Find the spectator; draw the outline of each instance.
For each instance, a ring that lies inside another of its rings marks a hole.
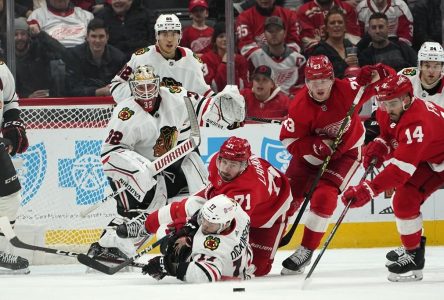
[[[213,91],[218,92],[223,90],[227,83],[227,51],[226,30],[225,23],[218,23],[214,26],[214,30],[211,43],[212,45],[212,50],[205,53],[201,58],[204,65],[204,74],[205,82],[210,85]],[[235,54],[235,82],[239,87],[240,90],[247,85],[248,79],[248,71],[247,62],[244,57],[238,54]]]
[[[109,44],[119,49],[126,54],[128,59],[134,51],[145,46],[151,42],[150,32],[149,34],[150,20],[148,11],[140,6],[140,0],[111,0],[111,4],[106,3],[104,8],[97,13],[96,17],[103,19],[109,30]]]
[[[285,43],[285,37],[286,35],[285,26],[281,18],[277,16],[271,16],[266,19],[264,35],[265,33],[266,44],[261,47],[257,46],[252,48],[247,54],[247,58],[249,62],[251,71],[261,65],[266,65],[270,67],[275,75],[275,83],[280,87],[282,91],[288,95],[293,95],[303,83],[303,69],[306,59],[299,53],[289,48]]]
[[[6,30],[6,13],[4,0],[0,0],[0,59],[5,59],[6,57],[6,34],[5,36]]]
[[[416,66],[417,62],[417,56],[414,50],[408,45],[402,41],[391,41],[388,37],[388,26],[389,24],[387,15],[383,13],[375,13],[370,17],[368,29],[371,40],[370,46],[361,51],[358,56],[360,66],[376,64],[380,62],[391,67],[397,71],[397,72],[404,68],[409,67]]]
[[[386,15],[388,22],[388,36],[391,38],[397,38],[411,46],[413,33],[413,17],[406,3],[402,0],[368,0],[366,1],[362,1],[356,8],[357,13],[362,35],[369,30],[369,22],[371,15],[378,12]]]
[[[118,49],[108,44],[109,35],[108,30],[103,20],[95,18],[88,24],[86,42],[69,50],[73,64],[69,66],[70,70],[68,78],[70,96],[111,96],[109,87],[111,80],[114,76],[123,66],[126,62],[126,55]]]
[[[325,23],[324,19],[327,12],[335,6],[336,6],[343,10],[346,22],[346,38],[350,40],[354,44],[358,43],[360,39],[360,31],[356,13],[353,7],[346,3],[339,0],[315,0],[317,1],[312,1],[301,6],[298,11],[298,17],[297,21],[304,50],[310,52],[316,44],[318,44],[320,40],[324,38],[324,29]]]
[[[71,0],[74,5],[83,8],[81,9],[87,10],[91,12],[96,13],[105,6],[104,5],[104,4],[106,0]]]
[[[441,6],[441,0],[417,0],[409,6],[413,16],[414,27],[413,34],[413,47],[417,52],[423,43],[427,41],[434,41],[442,44],[442,14],[440,4]]]
[[[238,47],[241,54],[245,56],[253,47],[262,47],[265,43],[264,29],[265,19],[270,16],[279,16],[285,25],[286,37],[285,41],[290,48],[300,53],[299,38],[296,26],[296,13],[288,9],[275,5],[275,0],[256,0],[256,5],[246,10],[239,15],[237,19],[236,27],[238,39]]]
[[[47,0],[47,7],[41,7],[33,11],[28,18],[31,34],[38,34],[41,30],[47,32],[52,37],[59,41],[62,45],[68,48],[78,45],[85,41],[87,24],[94,17],[91,13],[73,5],[69,0]]]
[[[22,98],[44,98],[49,96],[53,97],[62,96],[64,93],[64,82],[63,63],[59,58],[66,58],[67,49],[63,45],[43,31],[41,31],[31,38],[28,24],[24,18],[15,19],[15,40],[16,62],[16,90],[18,95]],[[57,73],[59,67],[62,67],[61,74]]]
[[[206,0],[190,0],[189,6],[190,16],[192,20],[192,25],[184,29],[181,41],[181,46],[189,48],[195,53],[199,56],[211,49],[211,41],[214,29],[211,27],[207,26],[206,21],[208,17],[208,5]]]
[[[333,7],[327,14],[325,17],[325,40],[321,40],[312,53],[312,55],[318,55],[322,54],[328,57],[332,64],[333,64],[335,77],[343,79],[344,73],[347,67],[354,67],[358,66],[357,48],[347,39],[345,37],[346,28],[345,26],[346,22],[344,13],[339,7]]]
[[[275,83],[273,70],[269,66],[261,65],[255,69],[252,75],[252,88],[248,88],[241,91],[241,95],[243,95],[245,99],[247,110],[247,117],[253,117],[271,119],[278,119],[282,120],[285,119],[288,113],[288,107],[290,103],[290,99],[280,89]]]

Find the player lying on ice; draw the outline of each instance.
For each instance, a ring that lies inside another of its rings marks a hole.
[[[423,222],[420,208],[430,195],[444,184],[444,133],[439,129],[444,127],[444,109],[430,101],[425,101],[413,96],[413,90],[412,85],[408,78],[402,75],[392,75],[376,86],[377,94],[377,100],[379,107],[376,112],[376,118],[380,127],[380,135],[368,145],[364,160],[364,167],[368,166],[373,159],[377,159],[376,167],[380,167],[385,160],[391,158],[388,165],[374,179],[349,188],[344,193],[342,199],[345,204],[352,200],[350,207],[360,207],[385,190],[396,188],[392,205],[399,234],[405,251],[387,258],[392,259],[387,264],[389,281],[410,281],[421,280],[425,261],[425,240],[421,241],[421,237]]]
[[[253,253],[254,276],[262,276],[268,274],[271,269],[275,254],[287,224],[289,218],[295,210],[292,204],[292,199],[289,182],[285,176],[266,161],[252,154],[248,141],[237,137],[230,137],[221,147],[219,152],[213,156],[209,165],[209,184],[199,192],[179,202],[175,202],[163,207],[149,215],[146,220],[138,218],[117,227],[117,234],[121,237],[128,237],[133,238],[138,236],[156,233],[161,225],[169,224],[179,219],[193,216],[208,200],[218,195],[224,195],[236,201],[240,206],[251,218],[251,226],[249,238]]]
[[[234,279],[249,279],[252,275],[252,252],[249,241],[250,218],[234,200],[223,195],[219,195],[207,201],[193,217],[168,240],[162,256],[158,256],[150,260],[142,270],[143,274],[148,274],[158,280],[167,276],[173,276],[183,281],[192,283],[211,282]]]
[[[230,128],[245,119],[245,101],[236,89],[228,88],[211,98],[205,98],[178,86],[164,87],[160,85],[160,79],[152,66],[144,65],[136,68],[129,81],[133,96],[122,101],[115,107],[107,129],[108,135],[103,144],[101,156],[105,175],[114,191],[126,186],[126,190],[116,197],[118,217],[112,220],[108,226],[116,226],[144,212],[152,212],[167,204],[168,199],[175,196],[181,191],[186,190],[193,193],[204,187],[207,183],[208,174],[198,153],[194,151],[169,166],[156,176],[149,166],[155,160],[190,137],[190,115],[186,107],[184,97],[189,97],[194,108],[197,120],[202,127],[208,124],[223,129]],[[135,240],[119,238],[114,230],[106,229],[97,243],[93,243],[88,254],[94,257],[109,259],[127,258],[136,254]],[[191,117],[195,118],[193,111]]]

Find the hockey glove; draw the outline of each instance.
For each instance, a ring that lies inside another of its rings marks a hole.
[[[364,168],[367,169],[374,158],[376,158],[376,162],[375,166],[376,168],[380,168],[385,160],[384,156],[390,153],[390,148],[383,139],[379,138],[376,138],[375,140],[371,142],[365,147],[365,151],[363,163]]]
[[[373,189],[370,181],[366,180],[356,186],[352,186],[347,188],[343,195],[341,199],[345,206],[348,202],[352,201],[350,207],[351,208],[355,208],[364,206],[367,203],[376,195]]]
[[[365,135],[365,139],[364,144],[366,145],[368,144],[376,138],[380,134],[380,130],[379,125],[374,116],[374,114],[372,114],[372,116],[368,119],[364,121],[364,126],[366,130]]]
[[[11,142],[12,148],[11,156],[13,156],[17,153],[22,153],[26,151],[29,145],[28,140],[26,134],[25,127],[24,123],[20,120],[14,121],[8,121],[3,124],[2,133],[3,137]]]
[[[317,138],[313,143],[313,154],[321,160],[324,160],[327,156],[331,156],[333,154],[333,150],[330,146],[333,142],[332,140],[323,138]]]
[[[159,280],[163,279],[167,275],[171,276],[175,276],[176,274],[177,265],[175,266],[166,259],[165,256],[158,256],[149,260],[147,265],[146,265],[142,268],[142,272],[144,275],[148,274],[157,280]]]
[[[361,86],[365,86],[371,83],[372,79],[372,74],[375,69],[376,68],[372,65],[366,65],[361,68],[359,73],[357,77],[356,78],[356,82]]]

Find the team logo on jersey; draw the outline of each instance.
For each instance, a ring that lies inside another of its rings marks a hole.
[[[134,111],[129,109],[128,107],[124,107],[118,114],[118,118],[122,120],[123,121],[129,120],[134,114]]]
[[[204,242],[204,247],[213,251],[217,249],[218,248],[220,243],[220,239],[218,237],[214,237],[210,235],[210,236],[207,237]]]
[[[178,131],[176,127],[165,126],[160,129],[160,134],[156,141],[155,145],[153,147],[154,156],[156,157],[160,157],[161,156],[171,149],[176,146],[178,135]]]
[[[416,69],[414,68],[407,68],[402,71],[402,75],[412,76],[416,75]]]
[[[172,93],[180,93],[182,90],[180,86],[169,86],[169,91]]]
[[[270,162],[274,167],[283,172],[285,172],[288,167],[291,158],[291,154],[287,151],[280,141],[264,137],[261,147],[261,157]]]
[[[165,87],[176,86],[182,86],[182,83],[181,83],[177,81],[173,78],[169,77],[163,77],[160,85]]]
[[[136,55],[141,55],[147,52],[148,52],[149,49],[145,47],[146,48],[141,48],[136,50],[134,53]]]
[[[45,177],[47,168],[47,155],[45,147],[43,143],[30,146],[25,153],[18,154],[12,159],[16,168],[19,179],[22,186],[22,201],[21,205],[23,206],[32,200],[39,190]]]

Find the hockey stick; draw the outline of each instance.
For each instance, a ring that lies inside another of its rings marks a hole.
[[[337,230],[341,224],[345,216],[349,209],[352,202],[353,201],[349,201],[338,219],[338,220],[324,243],[323,247],[322,248],[315,261],[311,267],[303,282],[302,289],[306,286],[305,285],[309,283],[308,279],[309,280],[316,267],[324,253],[334,236]],[[363,182],[366,178],[372,171],[378,159],[374,158],[373,159],[368,167],[365,171],[360,181],[361,182]]]
[[[352,114],[354,113],[356,105],[358,104],[365,90],[365,86],[362,86],[356,95],[351,106],[344,119],[338,131],[336,138],[331,146],[332,150],[332,154],[326,157],[323,163],[319,169],[316,176],[311,185],[309,190],[306,194],[302,205],[295,220],[287,234],[283,237],[279,244],[279,247],[282,247],[288,244],[293,236],[305,210],[308,204],[317,185],[325,171],[329,162],[337,147],[340,142],[345,131],[346,126],[350,122]]]
[[[264,118],[254,117],[248,116],[250,117],[246,117],[245,121],[253,121],[261,123],[279,124],[282,124],[283,120],[273,119]]]
[[[200,131],[196,115],[194,109],[193,105],[189,97],[184,97],[185,103],[189,118],[191,130],[190,131],[190,137],[180,144],[171,149],[167,152],[155,160],[148,166],[151,170],[153,175],[157,175],[171,165],[187,155],[200,145],[201,140]],[[81,211],[80,215],[82,218],[87,216],[90,213],[95,210],[104,203],[118,195],[122,192],[126,190],[126,187],[121,187],[116,191],[109,195],[105,198],[91,206]]]
[[[79,254],[77,257],[78,261],[83,264],[98,271],[109,275],[113,275],[122,269],[132,264],[139,258],[143,255],[147,253],[159,245],[165,240],[170,237],[170,235],[166,235],[151,245],[134,256],[116,266],[108,266],[93,258],[92,258],[85,254]]]

